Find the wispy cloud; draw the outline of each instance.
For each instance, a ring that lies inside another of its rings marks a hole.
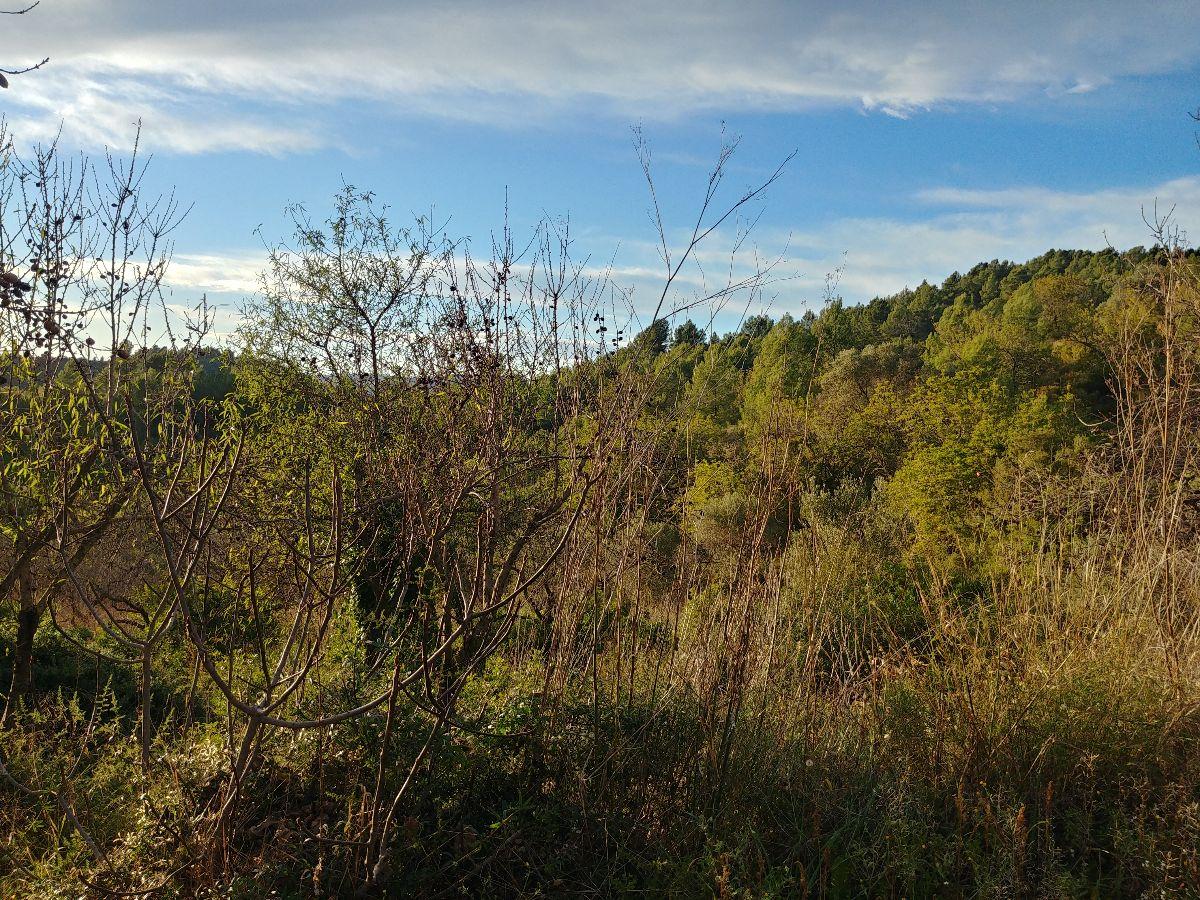
[[[169,271],[169,283],[173,287],[198,293],[208,292],[247,295],[255,293],[259,289],[260,275],[267,267],[267,258],[264,252],[241,254],[176,254],[172,259]]]
[[[992,259],[1026,260],[1053,248],[1076,249],[1127,248],[1151,243],[1154,237],[1146,220],[1173,212],[1173,223],[1186,232],[1200,207],[1200,176],[1139,187],[1125,187],[1089,192],[1071,192],[1032,187],[985,191],[946,187],[922,191],[913,196],[909,217],[849,217],[832,220],[816,228],[789,232],[762,230],[755,235],[760,259],[786,258],[773,272],[773,282],[762,298],[775,313],[798,313],[821,304],[829,275],[836,273],[837,289],[850,302],[861,302],[920,284],[924,280],[939,282],[952,273]],[[650,242],[626,242],[614,276],[635,287],[634,298],[658,297],[653,287],[662,285],[661,264],[655,265],[656,248]],[[676,297],[683,302],[728,275],[732,235],[717,234],[696,258],[708,274],[704,278],[696,268],[684,273]],[[753,269],[753,259],[744,252],[733,268],[734,277],[746,277]]]
[[[922,280],[937,281],[989,259],[1025,260],[1053,248],[1096,249],[1112,246],[1122,250],[1154,239],[1143,217],[1178,208],[1176,224],[1187,229],[1200,206],[1200,176],[1139,187],[1125,187],[1089,192],[1070,192],[1031,187],[983,191],[946,186],[914,194],[911,217],[840,218],[805,231],[760,230],[738,255],[733,255],[734,234],[717,232],[694,255],[695,263],[680,273],[665,307],[685,306],[730,282],[748,278],[758,265],[778,259],[765,290],[751,300],[745,293],[729,300],[718,318],[718,327],[730,327],[747,309],[797,314],[821,304],[829,275],[837,272],[837,290],[852,304],[918,285]],[[267,256],[259,253],[176,254],[167,283],[178,298],[206,293],[223,307],[221,330],[235,329],[239,305],[256,292]],[[658,247],[652,240],[608,238],[592,248],[597,254],[615,253],[611,266],[589,266],[584,275],[610,279],[630,299],[644,325],[661,292],[665,277]],[[707,307],[690,310],[691,317],[706,320],[711,311]]]
[[[1200,209],[1200,178],[1191,177],[1140,187],[1126,187],[1087,192],[1059,191],[1038,187],[983,191],[946,187],[917,193],[911,219],[879,218],[840,219],[817,231],[791,236],[802,259],[793,258],[793,265],[823,273],[832,269],[846,255],[841,287],[848,299],[861,300],[919,284],[923,280],[936,281],[979,262],[994,259],[1025,260],[1053,248],[1076,249],[1102,249],[1108,245],[1122,249],[1154,241],[1147,219],[1174,211],[1174,223],[1186,232]]]
[[[1200,57],[1200,7],[1181,0],[1147,0],[1133,17],[1122,0],[978,2],[917,0],[881,7],[870,0],[748,0],[737,5],[709,0],[616,1],[588,4],[550,4],[533,0],[476,0],[438,4],[368,0],[217,0],[185,4],[146,0],[58,0],[7,26],[20,37],[15,43],[52,56],[51,68],[17,83],[7,98],[19,114],[55,129],[60,118],[81,142],[110,143],[132,119],[145,118],[156,145],[187,154],[234,148],[277,154],[337,143],[337,129],[328,126],[332,105],[349,99],[379,104],[379,114],[408,113],[514,124],[545,123],[581,113],[668,119],[703,109],[795,110],[823,104],[848,104],[902,118],[944,104],[1013,101],[1036,93],[1080,93],[1131,75],[1176,71]]]
[[[89,148],[128,147],[141,122],[152,145],[186,155],[233,150],[247,150],[276,156],[313,149],[330,143],[329,138],[317,135],[308,124],[294,125],[275,117],[259,115],[218,95],[197,92],[170,79],[151,79],[131,74],[116,67],[94,63],[67,62],[20,81],[15,110],[9,114],[15,131],[24,142],[46,141],[62,134],[73,144]]]

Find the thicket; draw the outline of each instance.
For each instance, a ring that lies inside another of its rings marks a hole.
[[[1197,508],[1200,503],[1200,268],[1165,228],[1150,250],[1053,251],[1023,264],[997,261],[857,307],[834,300],[798,319],[754,316],[723,337],[679,312],[632,335],[607,283],[573,260],[570,235],[548,222],[520,252],[506,231],[485,260],[422,220],[400,227],[372,196],[347,189],[323,222],[293,209],[294,239],[275,248],[235,346],[211,350],[202,304],[155,348],[176,206],[144,196],[139,162],[91,165],[48,148],[22,160],[9,149],[0,170],[0,580],[4,716],[0,762],[0,891],[5,896],[949,896],[1185,896],[1200,884],[1200,640]],[[763,271],[709,295],[761,287]]]

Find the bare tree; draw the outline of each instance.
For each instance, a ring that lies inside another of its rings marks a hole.
[[[161,303],[161,283],[171,251],[168,236],[182,218],[172,197],[148,199],[141,189],[146,166],[135,151],[126,163],[109,156],[103,169],[63,154],[55,144],[35,149],[29,159],[21,158],[7,141],[0,181],[0,330],[5,384],[0,387],[0,416],[6,429],[0,487],[6,515],[0,533],[0,597],[16,593],[17,637],[5,718],[9,718],[32,687],[32,644],[43,617],[58,596],[68,591],[72,575],[131,507],[134,470],[122,398],[126,384],[140,385],[139,408],[150,410],[178,389],[190,390],[190,376],[169,366],[153,374],[149,350],[150,316]]]
[[[223,704],[227,756],[186,813],[189,860],[229,872],[254,812],[247,789],[274,747],[303,733],[323,742],[335,729],[362,723],[378,731],[377,755],[356,784],[363,799],[338,842],[362,883],[384,882],[417,773],[435,765],[450,736],[487,727],[462,712],[462,693],[524,620],[540,620],[571,667],[578,662],[567,593],[578,587],[598,604],[612,585],[598,576],[606,545],[645,499],[662,491],[654,464],[662,429],[644,416],[658,385],[651,342],[634,342],[619,353],[604,321],[612,286],[575,258],[568,226],[545,221],[523,245],[505,227],[481,259],[426,217],[400,228],[373,196],[346,188],[324,222],[292,209],[293,238],[272,248],[259,302],[246,309],[236,398],[219,405],[196,395],[189,355],[204,335],[204,307],[187,341],[156,357],[149,345],[150,309],[159,305],[179,209],[172,198],[142,199],[143,163],[111,160],[99,173],[50,147],[24,162],[10,151],[0,183],[5,360],[3,499],[12,512],[0,552],[2,588],[16,597],[20,665],[7,701],[10,718],[30,696],[33,639],[43,616],[67,605],[104,639],[87,649],[139,672],[141,763],[146,776],[172,761],[152,752],[154,664],[169,638],[178,638],[194,668],[185,710],[197,693]],[[711,221],[712,181],[700,222],[672,273],[756,191]],[[90,565],[98,548],[132,569],[124,581]],[[733,279],[713,297],[761,286],[769,271],[758,266],[748,279]],[[338,662],[349,640],[363,658],[352,668]],[[598,629],[590,641],[594,686],[600,650]]]
[[[731,163],[741,139],[733,136],[722,144],[713,167],[708,174],[706,187],[692,227],[681,247],[673,249],[669,240],[653,174],[653,158],[649,142],[639,127],[633,130],[635,150],[645,178],[651,203],[651,220],[657,235],[659,252],[664,268],[663,284],[650,321],[671,317],[695,306],[722,305],[735,295],[756,295],[772,281],[772,273],[784,259],[782,253],[770,260],[759,260],[755,254],[755,267],[746,274],[738,273],[736,263],[757,221],[757,217],[742,222],[740,216],[781,177],[798,151],[793,151],[761,182],[745,189],[728,205],[720,205],[718,200]],[[725,280],[710,286],[706,278],[704,290],[686,303],[678,304],[664,314],[664,306],[685,266],[691,264],[703,271],[696,259],[696,250],[730,221],[735,223],[735,235],[730,248]]]

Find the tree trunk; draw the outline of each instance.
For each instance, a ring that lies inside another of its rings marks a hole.
[[[42,615],[42,609],[36,601],[33,579],[28,567],[23,567],[18,576],[19,609],[17,617],[17,630],[12,663],[12,679],[3,717],[0,726],[5,726],[10,723],[15,715],[19,703],[30,695],[32,689],[34,640]]]

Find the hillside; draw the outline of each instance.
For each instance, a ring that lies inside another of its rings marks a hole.
[[[451,261],[390,251],[363,197],[300,255],[273,258],[265,295],[244,323],[236,355],[187,348],[90,357],[63,326],[31,328],[19,294],[5,315],[3,588],[18,600],[0,627],[6,695],[0,892],[17,897],[117,888],[178,896],[489,895],[656,893],[680,896],[1129,896],[1180,891],[1200,878],[1196,740],[1200,737],[1197,544],[1200,295],[1195,256],[1180,249],[1049,252],[1025,263],[995,262],[856,307],[836,301],[797,319],[754,317],[719,338],[688,321],[658,322],[614,349],[601,310],[581,296],[547,302],[501,260],[463,272]],[[371,255],[339,256],[348,221],[370,245]],[[60,349],[51,367],[22,352],[34,340]]]

